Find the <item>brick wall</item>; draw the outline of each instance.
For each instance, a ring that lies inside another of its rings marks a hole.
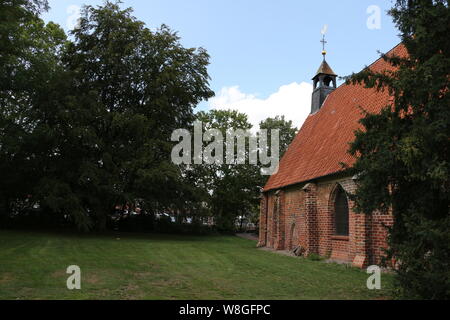
[[[259,238],[258,247],[263,247],[267,246],[267,232],[268,234],[267,226],[267,222],[268,218],[267,214],[268,200],[269,197],[268,194],[263,194],[261,196],[260,205],[260,209],[259,230]]]
[[[373,254],[372,258],[369,263],[372,264],[380,264],[382,255],[384,257],[384,249],[387,249],[387,244],[386,240],[388,236],[388,231],[386,227],[389,227],[393,225],[393,216],[390,214],[386,214],[376,213],[372,215],[372,216],[370,245],[370,249]]]
[[[306,239],[305,234],[306,230],[305,219],[305,212],[303,204],[304,202],[304,192],[300,189],[294,189],[285,191],[285,239],[286,249],[290,250],[299,245],[306,246]]]
[[[307,254],[314,253],[327,257],[352,263],[356,266],[363,268],[370,264],[379,264],[386,244],[387,231],[385,225],[392,226],[392,215],[375,214],[370,216],[356,213],[352,210],[354,203],[348,199],[349,211],[349,237],[335,236],[334,217],[334,203],[337,189],[339,185],[348,193],[353,193],[356,187],[354,182],[349,176],[331,179],[323,179],[313,183],[303,184],[263,194],[261,202],[259,246],[265,246],[279,250],[291,250],[299,245],[305,249]]]

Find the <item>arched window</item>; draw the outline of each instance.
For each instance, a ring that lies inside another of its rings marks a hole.
[[[341,236],[349,236],[349,212],[347,196],[345,192],[342,187],[338,186],[335,201],[335,234]]]

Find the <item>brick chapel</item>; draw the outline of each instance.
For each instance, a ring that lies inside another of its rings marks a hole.
[[[348,152],[349,144],[354,138],[354,131],[360,128],[359,120],[363,115],[360,107],[370,112],[378,112],[393,101],[386,90],[378,92],[374,89],[368,89],[361,85],[344,84],[336,87],[336,75],[326,61],[326,51],[322,63],[313,79],[313,87],[311,112],[280,162],[278,172],[269,179],[263,190],[261,201],[259,245],[277,250],[291,250],[296,249],[305,255],[314,254],[349,263],[361,268],[380,263],[387,240],[386,226],[392,225],[393,219],[391,215],[379,214],[368,215],[355,213],[349,195],[356,191],[355,177],[346,173],[341,164],[345,163],[351,166],[355,160]],[[381,58],[368,67],[377,72],[393,69],[388,63]],[[400,44],[388,53],[400,56],[406,55],[406,48]]]

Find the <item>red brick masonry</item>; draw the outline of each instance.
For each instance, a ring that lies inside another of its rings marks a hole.
[[[336,236],[334,230],[334,203],[336,190],[339,184],[348,193],[354,192],[355,184],[351,177],[336,179],[337,178],[322,179],[314,183],[302,184],[286,188],[281,191],[274,191],[265,193],[262,198],[261,203],[259,246],[264,246],[278,250],[291,250],[298,246],[304,247],[306,255],[313,253],[322,256],[337,260],[351,263],[355,266],[363,268],[373,264],[380,264],[383,251],[387,246],[386,242],[387,232],[386,226],[392,226],[392,216],[377,214],[372,215],[358,214],[353,211],[353,202],[348,198],[349,208],[349,236]]]

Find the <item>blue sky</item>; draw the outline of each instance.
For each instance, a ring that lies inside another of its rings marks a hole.
[[[347,75],[354,71],[358,71],[378,58],[377,49],[384,52],[395,46],[399,41],[398,32],[386,12],[392,5],[392,1],[362,0],[322,1],[287,0],[123,0],[122,7],[134,7],[136,17],[153,29],[163,23],[178,31],[184,46],[205,48],[211,56],[209,71],[211,78],[211,87],[216,93],[216,98],[200,104],[199,109],[218,108],[234,108],[249,114],[251,121],[256,124],[265,117],[283,113],[299,127],[310,110],[311,79],[321,62],[321,28],[328,24],[327,41],[327,61],[338,75]],[[95,0],[50,0],[51,10],[43,16],[45,20],[57,22],[67,30],[76,8],[84,4],[97,5],[103,2]],[[381,13],[379,22],[376,15],[378,7]]]

